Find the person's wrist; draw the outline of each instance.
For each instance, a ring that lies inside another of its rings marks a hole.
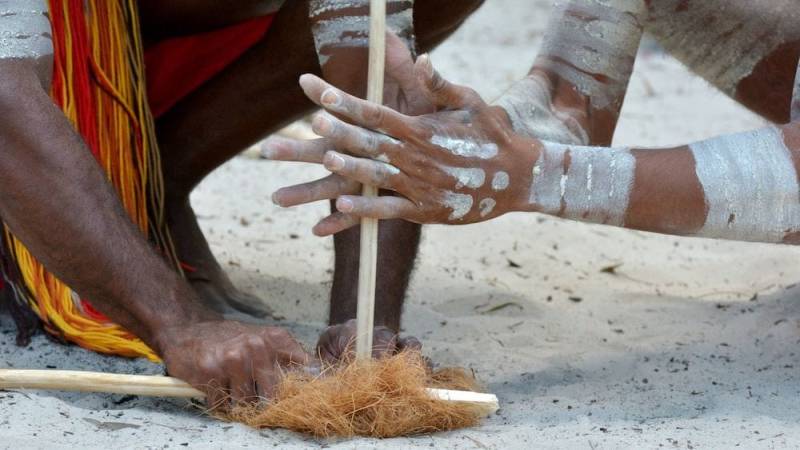
[[[540,141],[528,138],[524,139],[515,140],[514,144],[516,156],[514,159],[518,168],[517,174],[511,174],[509,187],[511,198],[510,207],[508,212],[539,212],[537,207],[531,196],[531,190],[533,189],[534,179],[537,175],[536,164],[542,152],[542,145]]]
[[[225,320],[220,314],[203,305],[190,286],[179,286],[165,303],[169,303],[170,306],[145,320],[145,325],[148,330],[148,338],[142,338],[157,354],[162,355],[172,345],[179,341],[179,334],[194,324],[217,320]],[[178,283],[185,284],[182,278]]]

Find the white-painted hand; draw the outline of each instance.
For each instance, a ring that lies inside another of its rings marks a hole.
[[[393,33],[387,33],[386,68],[384,95],[384,104],[389,107],[405,114],[418,115],[433,112],[435,109],[423,91],[415,75],[413,58],[405,42]],[[343,195],[358,194],[361,190],[361,184],[355,180],[333,174],[321,179],[281,189],[273,194],[273,202],[284,207],[289,207],[322,200],[334,200]],[[335,149],[328,139],[299,140],[271,137],[265,145],[263,156],[273,160],[304,162],[322,164],[325,151]],[[348,228],[359,223],[359,217],[340,212],[335,212],[325,219],[327,226],[333,226],[337,231]]]
[[[294,160],[318,160],[324,146],[331,145],[337,150],[325,152],[322,162],[334,175],[394,191],[402,195],[368,198],[348,193],[339,196],[336,205],[340,213],[352,216],[385,219],[400,218],[419,223],[465,224],[487,220],[510,211],[524,208],[531,180],[531,169],[538,155],[539,141],[515,134],[506,113],[499,107],[487,105],[474,90],[449,83],[434,71],[426,55],[415,63],[414,71],[429,100],[439,108],[439,112],[418,116],[411,116],[353,97],[312,75],[303,75],[300,82],[308,97],[328,111],[316,117],[313,124],[315,132],[327,139],[301,155],[295,150]],[[315,234],[326,235],[340,231],[353,223],[335,215],[322,220],[315,228]],[[276,199],[281,205],[287,197],[305,198],[292,187],[277,191]]]

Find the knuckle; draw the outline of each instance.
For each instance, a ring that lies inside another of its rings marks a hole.
[[[391,177],[388,169],[385,165],[381,164],[382,165],[377,165],[373,168],[371,172],[372,174],[371,178],[374,180],[374,184],[379,185],[383,185],[388,182]]]
[[[246,339],[246,345],[251,349],[258,349],[264,346],[264,342],[263,339],[258,336],[254,335],[249,335]]]
[[[223,353],[223,358],[227,364],[238,362],[242,360],[244,355],[242,350],[240,346],[236,346],[229,348],[225,349]]]
[[[199,358],[197,365],[199,370],[205,374],[209,374],[217,371],[219,366],[218,361],[215,357],[210,354],[206,353]]]
[[[291,336],[289,332],[282,328],[274,327],[270,327],[265,329],[265,335],[268,339],[277,340],[290,340]]]
[[[434,71],[431,79],[431,83],[430,90],[436,93],[441,91],[445,89],[447,85],[447,83],[438,71]]]
[[[371,133],[364,135],[364,149],[371,154],[376,152],[378,149],[380,144],[376,135]]]
[[[385,120],[386,114],[383,108],[379,107],[368,107],[363,109],[363,116],[365,123],[369,126],[378,126],[382,124]]]

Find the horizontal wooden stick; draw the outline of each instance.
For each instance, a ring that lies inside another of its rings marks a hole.
[[[182,380],[168,376],[115,374],[96,372],[61,370],[5,369],[0,369],[0,389],[30,389],[109,393],[164,397],[196,398],[204,397],[203,393]],[[433,397],[443,400],[471,404],[487,415],[494,413],[499,409],[498,398],[492,394],[463,391],[428,388],[428,393]]]

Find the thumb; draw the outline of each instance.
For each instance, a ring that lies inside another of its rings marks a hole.
[[[424,87],[431,102],[438,107],[442,109],[475,109],[485,105],[485,103],[477,92],[470,88],[454,84],[443,78],[433,67],[429,55],[425,54],[419,57],[415,64],[414,69],[418,82]]]

